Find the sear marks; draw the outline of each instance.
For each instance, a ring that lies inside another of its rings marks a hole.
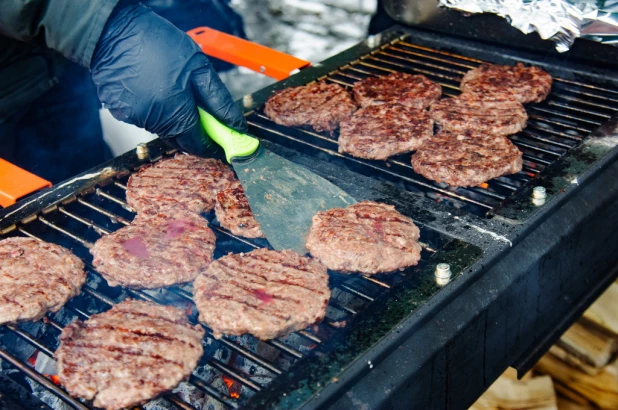
[[[483,98],[514,99],[520,103],[537,102],[543,101],[551,91],[552,78],[547,72],[535,66],[525,67],[521,62],[514,66],[484,64],[467,72],[464,76],[460,85],[461,91],[465,94]]]
[[[196,213],[213,210],[217,193],[228,187],[235,177],[231,169],[219,160],[200,158],[195,156],[183,154],[176,154],[174,158],[161,160],[154,164],[144,167],[131,176],[128,182],[126,195],[128,204],[136,210],[141,211],[148,208],[163,209],[183,208]]]
[[[150,210],[139,212],[131,224],[99,239],[90,252],[94,256],[93,264],[111,286],[120,285],[134,289],[157,288],[193,281],[201,269],[205,269],[212,261],[215,244],[215,235],[208,226],[207,221],[198,214],[182,210],[178,210],[165,214]]]
[[[174,388],[193,371],[203,353],[201,342],[205,331],[199,326],[191,326],[184,312],[180,309],[144,301],[128,300],[112,307],[109,311],[95,315],[85,322],[77,320],[66,327],[60,335],[61,344],[55,354],[60,381],[71,395],[94,401],[94,407],[110,410],[115,410],[142,403]]]
[[[320,321],[324,318],[330,293],[326,268],[318,262],[307,257],[303,257],[290,250],[276,251],[265,249],[258,249],[248,253],[229,254],[213,262],[208,269],[202,272],[194,282],[194,299],[200,315],[200,320],[212,328],[215,337],[219,338],[222,334],[237,335],[249,333],[262,340],[272,339],[306,327]]]
[[[366,159],[384,160],[391,156],[416,150],[422,143],[433,135],[433,122],[427,111],[411,109],[399,104],[382,104],[361,108],[349,118],[342,122],[339,139],[339,152],[348,153],[353,156]]]
[[[415,75],[398,72],[394,72],[386,76],[378,77],[369,77],[354,84],[353,91],[354,98],[361,107],[366,107],[372,105],[397,103],[413,109],[425,109],[432,103],[440,98],[442,91],[441,86],[422,75]]]
[[[522,168],[522,153],[506,137],[474,132],[457,133],[443,131],[438,133],[412,156],[412,165],[415,171],[429,179],[439,182],[443,182],[454,187],[465,187],[478,185],[490,179],[505,175],[519,172]]]
[[[48,312],[56,312],[71,298],[77,295],[86,279],[83,262],[71,252],[61,246],[36,240],[31,238],[12,237],[0,241],[0,325],[8,323],[15,323],[19,321],[36,320],[41,318]]]
[[[236,235],[248,238],[263,238],[264,236],[257,221],[255,219],[253,215],[243,189],[239,181],[236,181],[228,188],[218,193],[215,208],[215,213],[220,225]]]
[[[296,126],[309,125],[318,132],[327,131],[332,132],[338,128],[340,122],[351,115],[358,107],[348,92],[342,87],[336,84],[330,84],[323,82],[319,82],[303,86],[288,88],[277,92],[270,97],[265,104],[264,113],[277,124],[288,126]]]
[[[420,259],[421,247],[418,242],[420,233],[418,228],[411,219],[402,215],[391,205],[365,201],[343,208],[334,208],[324,212],[318,212],[314,218],[307,240],[307,247],[312,255],[330,269],[344,273],[360,272],[366,274],[386,273],[416,265]]]
[[[514,100],[493,98],[489,100],[479,99],[473,96],[464,95],[456,98],[446,98],[432,104],[430,111],[432,119],[439,125],[442,130],[457,132],[475,131],[495,135],[500,135],[504,136],[517,133],[525,128],[528,116],[522,104]]]

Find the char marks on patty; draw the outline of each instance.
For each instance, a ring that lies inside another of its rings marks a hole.
[[[48,312],[56,312],[71,298],[77,295],[86,279],[83,262],[76,256],[68,250],[58,245],[40,241],[32,238],[12,237],[0,241],[0,325],[8,323],[15,323],[19,321],[36,320],[41,318]]]
[[[497,99],[485,100],[465,95],[455,98],[446,98],[432,104],[430,111],[432,119],[439,125],[441,130],[457,132],[471,131],[504,136],[514,134],[524,129],[526,125],[528,116],[522,104],[514,100],[508,99]]]
[[[262,340],[272,339],[302,329],[323,319],[330,296],[326,268],[318,262],[289,250],[279,251],[264,249],[258,249],[248,253],[238,254],[229,254],[213,262],[208,269],[202,272],[194,282],[194,299],[200,315],[200,320],[212,328],[214,334],[217,338],[224,334],[231,335],[240,335],[249,333]]]
[[[516,173],[522,170],[522,154],[512,142],[506,137],[474,132],[461,133],[441,131],[419,149],[412,157],[412,165],[415,171],[429,179],[439,182],[443,182],[454,187],[462,187],[475,186],[489,180],[503,175]]]
[[[416,150],[422,143],[433,135],[433,122],[426,110],[411,109],[399,104],[382,104],[361,108],[350,117],[342,122],[338,141],[339,147],[339,152],[344,152],[356,157],[368,159],[384,160],[391,156]]]
[[[228,187],[235,177],[231,169],[219,160],[182,154],[176,154],[173,158],[165,159],[144,167],[130,177],[127,186],[126,198],[129,205],[139,212],[148,208],[161,209],[178,209],[183,208],[196,213],[211,211],[214,207],[217,193]]]
[[[514,66],[484,64],[467,72],[462,79],[460,87],[463,94],[472,95],[484,99],[496,98],[501,99],[514,99],[520,103],[541,102],[547,97],[551,89],[552,77],[545,71],[535,66],[525,67],[522,63],[518,63]]]
[[[330,84],[323,82],[316,82],[308,85],[288,88],[277,92],[270,97],[265,104],[264,112],[271,119],[278,124],[286,126],[298,126],[309,125],[318,132],[327,131],[332,132],[338,128],[340,122],[351,115],[358,108],[348,91],[336,84]]]
[[[220,192],[217,196],[217,201],[215,207],[215,213],[220,225],[236,235],[248,238],[263,238],[264,236],[257,221],[255,219],[249,205],[247,198],[239,181],[236,181],[228,188]]]
[[[167,210],[165,214],[151,209],[140,212],[130,225],[102,237],[96,242],[90,252],[94,256],[93,265],[105,278],[111,286],[121,285],[126,287],[139,289],[164,287],[192,281],[202,269],[206,268],[212,260],[215,246],[215,235],[208,226],[207,221],[198,214],[183,210]]]
[[[184,312],[180,309],[144,301],[128,300],[113,307],[106,312],[94,315],[84,322],[78,320],[65,327],[60,336],[61,343],[55,354],[60,381],[71,395],[92,400],[95,407],[110,410],[117,410],[143,403],[162,393],[170,391],[192,373],[203,353],[201,342],[205,331],[199,326],[191,326]]]
[[[441,86],[422,75],[415,75],[398,72],[394,72],[386,76],[376,77],[369,77],[354,84],[353,91],[354,98],[361,107],[380,104],[400,104],[413,109],[425,109],[432,103],[440,98],[442,91]]]
[[[343,208],[334,208],[324,212],[319,212],[314,216],[306,245],[312,255],[330,269],[344,273],[352,273],[357,272],[367,274],[388,273],[417,264],[420,259],[421,247],[418,242],[420,233],[418,228],[411,219],[398,212],[394,206],[375,202],[365,201]]]

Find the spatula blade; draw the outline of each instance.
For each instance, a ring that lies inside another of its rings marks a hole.
[[[302,166],[292,162],[261,147],[251,159],[237,161],[233,158],[232,163],[243,187],[254,215],[271,246],[276,250],[291,249],[302,255],[306,253],[306,237],[311,226],[313,216],[318,212],[337,207],[347,207],[357,201],[340,188]]]

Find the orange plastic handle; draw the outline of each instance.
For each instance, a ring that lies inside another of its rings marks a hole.
[[[39,177],[7,161],[0,159],[0,206],[7,207],[13,204],[19,199],[40,189],[53,186],[50,182]]]
[[[309,62],[258,44],[206,27],[199,27],[186,32],[200,47],[205,54],[212,56],[233,64],[246,67],[278,80],[285,79],[296,71],[309,66]]]

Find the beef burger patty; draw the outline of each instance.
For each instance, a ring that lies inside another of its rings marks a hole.
[[[257,221],[255,219],[251,210],[243,189],[239,181],[236,181],[228,188],[220,192],[217,196],[217,201],[215,207],[215,213],[220,225],[236,235],[248,238],[263,238],[264,236]]]
[[[525,67],[522,63],[518,63],[514,66],[484,64],[467,72],[462,79],[460,86],[461,90],[464,94],[473,95],[479,98],[485,98],[514,99],[520,103],[537,102],[543,101],[551,91],[552,78],[548,73],[537,67]]]
[[[412,155],[412,165],[415,171],[429,179],[456,187],[476,186],[488,180],[503,175],[517,173],[522,169],[522,153],[506,137],[468,131],[463,133],[441,131]]]
[[[93,265],[105,278],[111,286],[120,285],[136,289],[157,288],[191,281],[198,275],[199,271],[206,268],[212,260],[215,246],[215,235],[208,226],[207,221],[198,214],[183,210],[176,210],[166,215],[153,210],[145,210],[136,216],[131,225],[124,227],[113,233],[104,236],[97,241],[90,252],[94,256]]]
[[[338,140],[339,152],[344,152],[356,157],[368,159],[384,160],[391,156],[415,150],[427,139],[433,135],[433,122],[426,110],[411,109],[399,104],[382,104],[362,108],[355,112],[352,116],[341,123],[340,135]]]
[[[214,208],[217,193],[228,187],[231,182],[235,180],[234,174],[230,168],[218,160],[182,154],[176,154],[174,158],[161,160],[152,165],[144,167],[130,177],[127,186],[126,196],[128,204],[136,210],[141,211],[148,208],[161,209],[178,209],[183,208],[196,213],[210,211]]]
[[[318,262],[307,257],[303,257],[290,250],[276,251],[265,249],[259,249],[243,254],[229,254],[213,262],[194,282],[194,299],[200,315],[200,320],[212,328],[215,337],[220,338],[222,334],[237,335],[249,333],[262,340],[272,339],[306,327],[323,319],[330,296],[326,268]]]
[[[347,90],[336,84],[330,84],[323,82],[319,82],[303,86],[288,88],[277,92],[270,97],[265,104],[264,112],[271,119],[278,124],[286,126],[296,126],[309,125],[318,132],[327,131],[332,132],[338,128],[340,122],[351,115],[358,108]]]
[[[528,116],[522,104],[514,100],[508,99],[496,99],[486,100],[473,97],[469,97],[465,95],[455,98],[446,98],[432,104],[430,109],[431,117],[443,130],[457,132],[473,131],[504,136],[517,133],[525,128]]]
[[[358,104],[365,107],[372,105],[397,103],[413,109],[425,109],[433,102],[440,98],[442,91],[441,86],[422,75],[415,75],[398,72],[394,72],[386,76],[376,77],[369,77],[354,84],[353,91],[354,98]]]
[[[418,242],[420,233],[418,228],[411,219],[399,213],[394,206],[380,203],[365,201],[343,208],[334,208],[324,212],[318,212],[314,219],[307,240],[307,247],[312,255],[330,269],[344,273],[357,272],[367,274],[386,273],[416,265],[420,259],[421,247]]]
[[[15,323],[19,321],[36,320],[41,318],[48,312],[56,312],[71,298],[79,294],[80,290],[86,279],[83,262],[67,249],[57,245],[36,240],[32,238],[13,237],[0,241],[0,325],[8,323]]]
[[[143,403],[162,393],[170,391],[192,373],[203,353],[201,341],[205,333],[201,326],[191,326],[183,310],[169,306],[161,306],[150,302],[128,300],[112,307],[109,311],[94,315],[84,322],[78,320],[65,327],[60,336],[61,343],[55,354],[60,381],[71,395],[94,401],[94,407],[110,410],[115,410]]]

